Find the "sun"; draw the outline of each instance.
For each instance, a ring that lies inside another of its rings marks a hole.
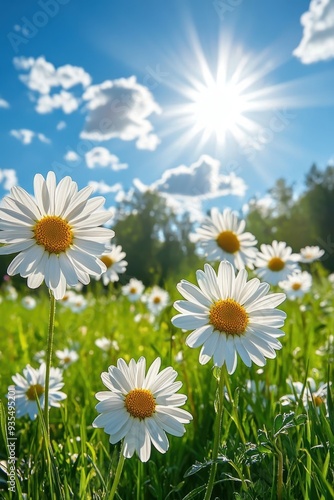
[[[212,82],[195,93],[193,97],[193,101],[190,105],[190,113],[193,113],[195,129],[199,132],[204,131],[214,135],[219,139],[223,139],[227,132],[235,132],[237,127],[241,124],[243,115],[247,108],[247,101],[240,91],[237,84],[230,82]]]
[[[262,131],[267,130],[274,118],[277,110],[288,110],[303,106],[302,97],[298,95],[297,86],[294,82],[273,83],[274,73],[282,63],[280,52],[268,49],[258,54],[245,51],[244,46],[234,43],[228,34],[220,36],[213,51],[205,53],[197,34],[194,30],[190,30],[190,41],[184,53],[181,51],[177,59],[173,59],[173,80],[168,80],[168,84],[175,92],[175,102],[164,107],[166,122],[173,124],[169,129],[167,124],[165,135],[174,134],[172,153],[189,145],[193,148],[194,153],[208,148],[217,155],[224,151],[226,157],[231,152],[235,155],[254,148],[257,138],[262,136]]]

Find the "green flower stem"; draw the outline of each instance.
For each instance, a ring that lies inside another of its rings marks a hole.
[[[232,418],[238,430],[242,443],[245,444],[246,440],[242,425],[239,418],[238,409],[236,406],[235,401],[233,397],[229,381],[226,377],[226,387],[228,395],[232,405]]]
[[[119,483],[124,464],[125,460],[125,457],[123,453],[124,449],[124,441],[121,449],[118,464],[116,470],[112,487],[109,495],[108,500],[113,500]]]
[[[283,484],[283,455],[280,449],[277,449],[278,454],[277,473],[277,498],[278,500],[282,500]]]
[[[49,326],[48,331],[47,351],[46,358],[46,367],[45,384],[44,415],[45,425],[47,434],[50,441],[49,415],[49,392],[50,372],[52,357],[53,340],[54,334],[55,311],[56,305],[56,301],[54,295],[50,290]]]
[[[216,473],[217,467],[217,461],[220,442],[221,436],[222,420],[224,404],[224,385],[225,381],[226,369],[224,365],[220,371],[218,387],[217,399],[218,401],[214,426],[214,439],[212,453],[212,460],[208,483],[206,489],[204,500],[210,500],[215,480]]]
[[[246,438],[243,429],[242,424],[240,421],[238,409],[235,403],[235,401],[233,397],[228,377],[226,377],[225,383],[228,395],[232,405],[232,413],[231,417],[236,426],[241,440],[244,445],[247,443]],[[251,479],[249,466],[248,468],[246,465],[246,469],[245,467],[247,477],[249,480]],[[247,488],[245,482],[243,482],[243,487]]]

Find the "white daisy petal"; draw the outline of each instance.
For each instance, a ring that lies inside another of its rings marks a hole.
[[[148,430],[150,435],[151,442],[160,453],[164,453],[168,450],[169,446],[169,442],[167,437],[165,431],[158,426],[154,418],[150,419],[147,419],[146,424]]]
[[[188,314],[181,314],[173,317],[171,321],[174,326],[187,330],[188,330],[201,327],[207,324],[208,320],[207,315],[199,315],[195,316]]]
[[[226,350],[225,359],[227,370],[229,374],[233,374],[236,368],[237,364],[237,352],[234,345],[234,339],[230,337],[228,337],[226,343]]]
[[[199,328],[198,328],[191,333],[186,339],[186,343],[188,346],[193,348],[198,347],[206,342],[207,339],[212,335],[213,331],[213,326],[211,325],[205,325]]]
[[[115,444],[122,439],[129,433],[131,433],[131,429],[133,424],[133,420],[129,418],[128,419],[124,421],[122,427],[116,432],[112,431],[110,435],[110,439],[109,440],[111,444]]]
[[[186,299],[191,302],[197,303],[197,304],[206,306],[210,306],[211,302],[201,291],[198,287],[185,280],[182,280],[177,286],[177,288],[181,295]]]
[[[201,305],[195,303],[182,300],[174,302],[174,308],[178,311],[182,313],[189,314],[202,314],[207,312],[207,308]]]
[[[226,357],[226,337],[224,334],[220,334],[222,335],[219,335],[217,346],[215,352],[213,353],[213,357],[214,365],[220,367],[224,365]]]
[[[155,378],[157,377],[161,364],[161,360],[158,356],[151,365],[147,373],[142,385],[143,388],[147,388],[151,386],[154,382]]]

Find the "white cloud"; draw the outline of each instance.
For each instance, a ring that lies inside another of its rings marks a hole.
[[[158,139],[152,133],[153,127],[148,118],[152,113],[160,113],[161,109],[155,101],[151,93],[148,88],[136,82],[136,77],[132,77],[106,81],[98,85],[94,85],[88,88],[82,96],[87,102],[88,115],[86,120],[84,129],[81,134],[81,137],[98,141],[102,141],[117,138],[127,141],[133,140],[137,140],[137,146],[141,147],[145,146],[145,140],[147,149],[154,149],[158,143]]]
[[[12,187],[18,184],[18,180],[16,175],[16,171],[13,169],[0,169],[0,183],[4,189],[9,191]]]
[[[334,0],[311,0],[309,10],[301,16],[301,23],[304,27],[303,32],[303,37],[298,47],[292,52],[296,57],[300,58],[304,64],[308,64],[329,59],[334,58]]]
[[[65,161],[70,162],[76,162],[81,161],[81,159],[80,157],[75,151],[69,150],[64,156]]]
[[[14,57],[14,64],[17,70],[26,72],[20,74],[19,78],[29,89],[38,93],[37,103],[35,108],[37,112],[43,114],[52,112],[55,109],[62,109],[64,113],[68,114],[78,109],[81,100],[66,90],[80,84],[84,88],[88,87],[91,82],[91,77],[83,68],[67,64],[57,68],[51,63],[45,60],[43,56],[36,58],[38,59],[22,57]],[[60,88],[60,91],[52,93],[55,88]]]
[[[48,144],[52,142],[43,134],[41,133],[35,133],[34,131],[27,129],[20,129],[16,130],[12,130],[10,131],[10,135],[14,137],[20,141],[25,145],[31,144],[32,141],[35,137],[42,142],[43,142]]]
[[[84,88],[89,86],[91,82],[91,78],[89,74],[84,71],[83,68],[67,64],[57,68],[51,63],[45,60],[43,56],[36,58],[27,58],[23,57],[14,57],[14,64],[17,70],[21,70],[28,71],[28,73],[19,75],[20,80],[26,84],[29,89],[39,92],[41,94],[49,94],[53,86],[54,87],[61,87],[67,89],[79,84],[81,84]]]
[[[91,83],[91,78],[89,74],[81,67],[74,66],[68,64],[58,67],[57,72],[57,78],[60,86],[66,89],[70,88],[76,85],[81,84],[84,88],[88,87]]]
[[[144,135],[140,136],[138,140],[136,141],[136,145],[138,149],[149,150],[153,151],[161,141],[160,140],[156,134],[147,134],[149,135]]]
[[[116,193],[121,190],[122,190],[122,186],[119,182],[113,185],[109,185],[104,182],[103,180],[98,182],[94,181],[89,181],[88,184],[89,186],[93,187],[94,192],[97,193],[104,195],[105,194],[112,193]]]
[[[45,136],[45,135],[41,133],[37,133],[36,136],[40,141],[44,143],[49,144],[51,143],[51,140]]]
[[[17,70],[25,70],[27,71],[33,67],[35,60],[33,57],[26,58],[28,57],[20,56],[22,57],[15,57],[13,60],[14,65]]]
[[[79,108],[80,100],[75,97],[70,93],[66,91],[62,90],[59,94],[55,94],[49,95],[50,94],[42,95],[38,98],[36,108],[35,108],[38,113],[43,114],[49,113],[56,109],[62,109],[64,113],[69,114]]]
[[[102,147],[96,147],[86,153],[85,156],[87,167],[92,169],[96,167],[102,167],[106,168],[107,167],[115,171],[125,169],[129,166],[123,163],[119,163],[119,160],[117,156],[110,153],[106,148]]]
[[[203,200],[229,195],[244,196],[247,187],[242,178],[236,176],[234,172],[226,175],[220,173],[220,162],[208,155],[202,155],[198,161],[188,166],[182,165],[165,171],[160,179],[151,185],[149,189],[155,189],[162,193],[173,195],[187,196],[199,198]]]
[[[251,210],[254,209],[260,212],[261,216],[263,217],[267,217],[271,214],[272,214],[275,207],[275,203],[273,197],[268,193],[265,194],[265,195],[259,198],[253,198],[247,203],[243,206],[243,213],[246,214]]]
[[[62,130],[67,127],[66,122],[62,121],[61,121],[57,124],[56,129],[58,130]]]
[[[175,213],[180,214],[188,211],[191,221],[198,221],[202,219],[204,215],[203,210],[203,203],[206,201],[229,195],[243,197],[247,189],[244,180],[233,172],[226,175],[220,173],[220,162],[208,155],[202,155],[198,161],[188,166],[182,165],[178,167],[167,170],[162,174],[161,178],[149,185],[145,185],[138,179],[133,180],[134,187],[127,192],[122,191],[117,194],[115,201],[120,202],[129,200],[133,197],[134,189],[140,192],[155,191],[162,195],[165,199],[168,206],[172,208]]]
[[[0,99],[0,108],[7,108],[7,110],[10,106],[9,104],[5,99],[1,98]]]
[[[10,131],[10,135],[11,135],[22,142],[22,144],[24,144],[26,145],[31,143],[33,138],[35,134],[33,131],[26,129],[22,129],[18,130],[12,130]]]

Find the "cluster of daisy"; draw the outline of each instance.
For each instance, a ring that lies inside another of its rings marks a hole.
[[[150,323],[154,322],[156,317],[167,307],[170,301],[170,296],[168,292],[157,285],[156,285],[146,290],[143,282],[135,278],[131,278],[127,284],[122,287],[122,294],[132,303],[138,302],[146,304],[147,312],[143,313],[137,313],[135,316],[135,321],[139,322],[146,319]]]
[[[97,279],[102,278],[104,285],[119,280],[118,274],[125,272],[127,264],[120,246],[110,245],[110,239],[115,235],[112,230],[99,226],[110,219],[110,213],[99,209],[105,201],[102,197],[88,199],[93,189],[88,187],[79,191],[76,183],[69,177],[63,178],[57,186],[55,172],[49,172],[45,179],[38,173],[34,179],[34,198],[20,187],[13,187],[10,194],[3,199],[0,210],[0,255],[18,253],[7,269],[9,276],[18,274],[27,279],[28,287],[35,289],[44,281],[55,299],[77,311],[86,307],[85,298],[67,288],[88,284],[91,276]],[[142,356],[137,363],[132,359],[128,366],[123,359],[118,359],[117,366],[110,366],[108,373],[102,373],[102,379],[108,391],[99,392],[96,396],[99,401],[97,409],[101,414],[94,421],[93,426],[104,428],[113,444],[123,438],[123,455],[130,458],[136,451],[142,461],[149,460],[152,445],[164,454],[170,446],[165,432],[181,437],[185,431],[184,425],[192,420],[190,413],[180,408],[188,398],[177,393],[183,383],[175,381],[178,373],[170,367],[165,368],[159,373],[161,362],[160,358],[155,359],[145,375],[147,361]],[[27,365],[22,374],[17,373],[13,378],[16,388],[18,417],[28,414],[31,419],[36,419],[39,405],[44,410],[46,393],[48,392],[48,407],[56,407],[67,397],[61,390],[63,386],[61,368],[48,367],[49,383],[46,392],[47,366],[43,360],[37,370]],[[154,287],[146,297],[147,307],[155,314],[159,313],[170,298],[166,292]],[[66,349],[55,353],[64,368],[78,359],[78,353]],[[133,299],[143,293],[144,289],[131,279],[128,288],[124,287],[123,292]],[[97,345],[104,349],[109,348],[108,339],[103,338]]]
[[[95,340],[95,345],[100,349],[105,352],[110,352],[112,349],[116,351],[119,351],[119,345],[117,341],[116,340],[112,340],[106,337],[102,337]]]
[[[173,326],[190,331],[185,343],[192,348],[200,347],[199,364],[206,364],[212,359],[215,366],[221,367],[225,364],[229,374],[235,373],[239,356],[248,368],[254,363],[262,368],[268,359],[273,359],[282,345],[278,339],[284,335],[282,329],[286,316],[285,312],[276,308],[286,299],[285,293],[269,293],[270,284],[279,285],[284,289],[305,290],[310,283],[299,267],[299,262],[309,262],[322,255],[307,247],[297,255],[283,242],[273,241],[271,245],[262,244],[259,251],[256,247],[257,241],[253,235],[244,231],[246,223],[228,208],[221,212],[212,208],[211,215],[197,231],[196,240],[200,242],[208,260],[219,261],[217,272],[209,263],[196,273],[197,285],[183,279],[176,287],[184,300],[178,300],[173,304],[178,313],[171,319]],[[29,288],[38,288],[44,281],[56,300],[78,311],[86,307],[85,298],[67,288],[89,283],[91,277],[102,280],[105,285],[119,280],[119,274],[124,273],[127,266],[121,246],[109,244],[115,232],[100,226],[109,220],[110,214],[101,208],[105,200],[101,197],[89,199],[92,190],[88,187],[80,190],[70,177],[64,177],[57,186],[54,172],[49,172],[45,179],[38,173],[34,181],[34,198],[20,187],[13,187],[9,196],[5,197],[0,208],[0,254],[18,253],[7,269],[9,275],[19,274],[27,280]],[[146,360],[142,356],[137,362],[132,358],[128,364],[121,358],[100,376],[107,390],[96,393],[98,414],[92,425],[104,429],[113,444],[123,439],[122,455],[129,458],[136,452],[143,463],[149,459],[152,445],[163,454],[167,451],[169,444],[166,433],[181,437],[185,431],[184,425],[192,420],[191,414],[180,407],[185,404],[187,396],[177,393],[183,384],[176,381],[177,373],[171,366],[161,369],[161,358],[155,359],[146,372]],[[23,371],[23,375],[17,374],[12,378],[17,387],[19,415],[27,414],[35,419],[38,412],[37,400],[44,407],[46,365],[42,362],[38,370],[28,365]],[[149,312],[156,317],[169,304],[169,293],[156,286],[146,291],[142,282],[133,278],[122,288],[122,292],[132,303],[139,300],[145,303]],[[62,371],[58,368],[50,368],[49,406],[58,406],[66,396],[62,391]],[[78,359],[78,354],[67,349],[55,352],[63,368]],[[96,345],[104,350],[116,348],[108,338],[96,339]],[[256,277],[248,279],[247,268],[254,270]]]
[[[300,401],[306,410],[311,405],[318,409],[323,405],[328,413],[327,400],[328,383],[320,383],[317,385],[316,381],[312,377],[308,377],[305,383],[297,381],[295,382],[288,380],[286,382],[292,392],[281,397],[280,400],[282,406],[296,406]],[[329,382],[329,387],[331,384]]]
[[[60,304],[69,309],[73,312],[75,313],[79,313],[86,309],[88,302],[85,296],[76,292],[72,290],[67,290],[64,295],[59,301]]]
[[[212,208],[210,214],[191,237],[192,240],[198,243],[206,258],[210,261],[217,261],[226,260],[234,265],[238,270],[248,268],[254,271],[255,275],[272,285],[277,285],[284,290],[289,298],[294,299],[303,295],[310,290],[312,283],[312,277],[310,272],[300,270],[300,263],[310,263],[321,258],[325,252],[317,246],[307,246],[301,249],[299,253],[293,253],[291,248],[285,242],[275,240],[270,244],[260,244],[260,251],[256,247],[257,241],[252,233],[244,232],[245,221],[239,219],[238,215],[227,207],[221,214],[217,208]]]

